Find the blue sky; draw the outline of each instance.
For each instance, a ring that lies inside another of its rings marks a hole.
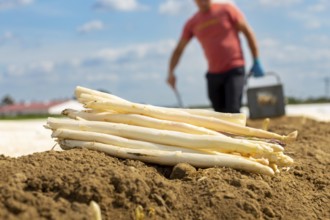
[[[185,22],[196,10],[193,0],[101,0],[79,1],[58,0],[54,1],[44,0],[0,0],[0,98],[8,94],[17,101],[39,101],[72,97],[75,86],[80,85],[95,89],[103,89],[123,98],[133,101],[158,105],[176,105],[177,101],[174,94],[165,82],[169,58],[181,33],[181,29]],[[301,98],[325,96],[325,78],[330,76],[330,0],[253,0],[235,0],[235,4],[242,10],[256,34],[260,50],[260,59],[265,70],[275,72],[280,76],[286,95]],[[196,40],[192,40],[185,52],[177,69],[178,87],[185,105],[208,104],[205,81],[206,64],[201,49]],[[249,85],[253,85],[276,82],[271,76],[263,79],[250,80]],[[242,38],[248,70],[251,65],[251,58],[244,38]]]

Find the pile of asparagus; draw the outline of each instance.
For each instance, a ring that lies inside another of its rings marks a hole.
[[[81,110],[66,109],[61,113],[68,118],[48,118],[46,128],[52,129],[52,136],[64,150],[75,148],[84,148],[102,151],[116,157],[130,159],[135,159],[150,163],[173,166],[181,162],[188,163],[196,167],[204,168],[215,166],[224,166],[251,172],[270,175],[280,172],[280,168],[286,168],[293,164],[293,159],[284,154],[284,146],[297,138],[297,130],[287,135],[282,135],[264,130],[246,126],[246,116],[242,114],[236,114],[220,113],[202,109],[168,108],[142,104],[131,102],[113,95],[78,86],[75,91],[76,98],[87,109]]]

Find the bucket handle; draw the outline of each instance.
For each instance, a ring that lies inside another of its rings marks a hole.
[[[281,85],[281,80],[279,75],[275,72],[269,71],[271,72],[266,72],[264,76],[274,76],[276,79],[279,85],[280,83]],[[248,84],[248,80],[252,75],[252,73],[249,73],[246,78],[246,85]],[[260,78],[262,78],[261,76]]]

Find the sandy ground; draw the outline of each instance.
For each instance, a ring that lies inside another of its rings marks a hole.
[[[261,219],[265,220],[284,219],[322,220],[330,219],[330,151],[329,144],[330,128],[329,123],[320,122],[302,117],[282,117],[272,119],[269,127],[270,131],[280,134],[288,134],[295,130],[300,132],[297,140],[286,145],[284,153],[294,159],[294,164],[288,169],[283,170],[274,176],[256,174],[219,166],[203,169],[194,167],[185,163],[180,163],[173,167],[144,163],[138,160],[120,159],[104,153],[85,149],[75,149],[63,151],[48,151],[16,158],[0,156],[0,219],[17,220],[46,219],[60,220],[65,219],[77,220],[86,219],[97,219],[96,215],[100,214],[103,219],[130,220],[163,220],[214,219],[233,220],[244,219],[248,220]],[[264,124],[262,120],[248,120],[248,126],[259,128]],[[39,138],[42,131],[31,133],[34,138]],[[20,141],[22,146],[33,141]]]
[[[56,144],[51,137],[51,132],[43,127],[46,123],[46,119],[41,120],[31,120],[9,121],[0,120],[0,155],[2,154],[6,156],[16,157],[24,155],[28,155],[37,152],[41,152],[49,150]],[[302,116],[320,121],[330,122],[330,102],[329,104],[297,105],[292,105],[286,106],[286,112],[288,116]],[[247,113],[247,109],[242,108],[242,112]],[[58,145],[54,149],[59,150]]]

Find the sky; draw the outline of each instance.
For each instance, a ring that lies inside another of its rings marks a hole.
[[[27,101],[44,101],[69,98],[73,97],[75,87],[79,85],[94,89],[102,89],[122,98],[136,102],[157,105],[177,105],[177,98],[166,82],[169,60],[179,38],[184,24],[197,10],[193,0],[93,0],[87,1],[69,0],[0,0],[0,99],[9,94],[16,102]],[[236,0],[232,3],[240,8],[256,35],[260,52],[260,60],[265,72],[274,72],[281,78],[279,83],[275,77],[269,76],[259,79],[250,79],[246,88],[281,83],[286,96],[301,98],[318,97],[328,95],[325,80],[330,77],[330,0]],[[185,106],[210,104],[207,97],[205,74],[208,68],[200,46],[195,39],[189,43],[176,69],[178,80],[177,88]],[[242,37],[247,72],[251,66],[251,57],[244,37]]]

